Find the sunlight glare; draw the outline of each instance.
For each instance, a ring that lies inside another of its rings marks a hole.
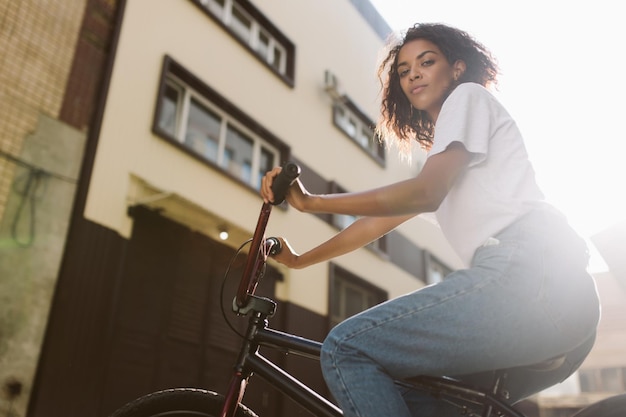
[[[624,130],[620,125],[623,120],[625,107],[620,102],[626,95],[626,87],[621,72],[626,66],[626,59],[617,40],[626,39],[626,26],[622,25],[618,5],[608,0],[599,0],[588,6],[564,0],[548,2],[536,0],[514,3],[495,0],[440,0],[436,2],[416,2],[412,0],[370,0],[395,31],[403,30],[417,22],[441,22],[465,29],[491,50],[502,68],[498,89],[494,92],[516,120],[524,135],[530,158],[534,165],[538,181],[548,200],[565,214],[574,228],[589,241],[592,236],[626,219],[626,198],[623,191],[626,168],[624,160]],[[606,266],[593,246],[593,268],[603,270]]]

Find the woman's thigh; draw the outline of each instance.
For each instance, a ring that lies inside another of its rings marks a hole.
[[[329,336],[331,343],[344,345],[347,352],[365,355],[375,361],[393,377],[402,378],[420,374],[439,375],[458,375],[529,364],[563,353],[584,340],[591,332],[597,321],[597,300],[592,282],[583,268],[562,266],[565,262],[548,249],[555,245],[545,235],[541,221],[531,218],[510,228],[494,239],[489,245],[479,249],[473,267],[452,273],[441,283],[427,287],[377,306],[351,318],[336,327]],[[576,248],[577,256],[585,256]],[[580,309],[581,303],[588,307]],[[567,283],[568,288],[559,288]]]

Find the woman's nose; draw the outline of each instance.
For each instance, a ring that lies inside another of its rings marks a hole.
[[[420,71],[412,70],[411,70],[410,74],[410,78],[412,81],[420,78],[421,76],[422,75],[418,72]]]

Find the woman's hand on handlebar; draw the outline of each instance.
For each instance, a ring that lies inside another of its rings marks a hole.
[[[281,245],[281,249],[279,253],[275,255],[271,255],[273,259],[289,268],[297,268],[297,265],[299,256],[284,238],[278,237]]]
[[[300,181],[296,179],[289,189],[286,195],[286,199],[289,204],[290,205],[300,211],[305,211],[306,203],[310,197],[310,193],[306,190]],[[280,167],[276,167],[265,174],[262,180],[260,192],[264,202],[274,202],[274,195],[271,187],[275,178],[281,172],[282,168]]]

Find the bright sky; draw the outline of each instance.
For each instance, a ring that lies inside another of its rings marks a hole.
[[[623,130],[626,119],[626,27],[621,3],[611,0],[580,1],[576,0],[528,0],[523,2],[504,0],[370,0],[394,30],[402,30],[418,22],[438,22],[453,25],[470,33],[490,50],[499,62],[501,73],[496,94],[516,120],[522,131],[540,184],[549,200],[566,214],[572,224],[584,237],[588,238],[626,218],[626,135]]]

